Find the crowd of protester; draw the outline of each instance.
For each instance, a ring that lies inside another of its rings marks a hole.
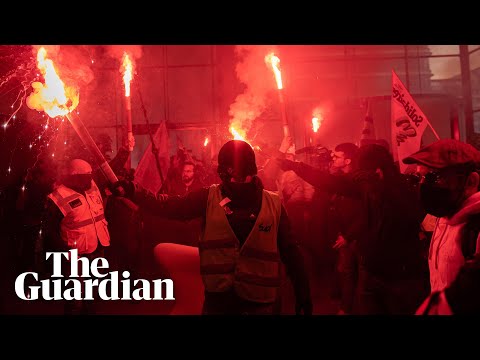
[[[285,137],[278,150],[268,153],[257,153],[258,180],[264,189],[278,194],[290,222],[291,230],[302,254],[311,289],[319,286],[335,306],[336,314],[399,314],[468,313],[479,312],[479,284],[473,280],[479,277],[478,253],[480,237],[479,151],[472,146],[456,140],[444,139],[423,148],[403,161],[411,165],[407,173],[402,175],[386,141],[377,141],[366,144],[340,143],[331,150],[319,145],[295,151],[293,139]],[[92,165],[92,176],[101,193],[113,246],[110,255],[120,264],[127,264],[132,271],[142,272],[152,259],[153,249],[160,243],[171,242],[198,247],[205,223],[197,219],[166,219],[147,212],[132,199],[121,198],[129,203],[120,211],[118,207],[119,197],[112,196],[117,189],[112,188],[87,152],[76,152],[68,157],[83,159]],[[2,215],[11,250],[15,255],[18,271],[26,271],[38,265],[38,239],[44,226],[47,197],[58,184],[60,170],[52,159],[46,158],[38,161],[20,181],[2,190]],[[156,195],[182,198],[221,182],[215,158],[208,164],[183,148],[170,157],[170,166],[164,182]],[[107,139],[99,138],[97,143],[120,180],[130,182],[135,180],[135,169],[125,169],[124,165],[129,155],[126,145],[121,147],[114,159],[110,159],[111,147]],[[313,304],[313,313],[323,313]],[[28,188],[29,192],[23,192],[20,183]]]

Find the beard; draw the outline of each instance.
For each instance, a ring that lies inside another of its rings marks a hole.
[[[194,177],[192,176],[190,177],[186,176],[182,176],[182,179],[183,183],[188,183],[192,181]]]
[[[329,168],[329,172],[332,174],[344,173],[344,167],[345,169],[346,165],[339,166],[331,165]]]

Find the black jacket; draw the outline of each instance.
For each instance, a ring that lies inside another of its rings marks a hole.
[[[358,240],[358,250],[362,264],[371,272],[384,278],[416,277],[423,270],[421,243],[419,239],[420,225],[423,218],[423,213],[418,199],[399,174],[387,180],[379,180],[374,174],[358,171],[348,174],[339,176],[330,174],[302,163],[291,162],[288,166],[307,182],[324,191],[356,200],[354,205],[349,205],[358,211],[354,224],[348,224],[349,237]]]

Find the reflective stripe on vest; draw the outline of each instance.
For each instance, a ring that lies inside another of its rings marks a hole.
[[[71,207],[69,204],[72,201],[76,199],[81,197],[82,195],[75,193],[64,198],[59,194],[58,189],[49,195],[55,203],[59,208],[64,216],[73,209]]]
[[[92,180],[92,186],[84,195],[76,192],[68,187],[61,185],[53,192],[47,196],[58,206],[64,217],[60,224],[60,229],[61,237],[68,247],[77,249],[79,254],[84,254],[93,252],[97,247],[99,241],[104,246],[110,246],[110,237],[107,226],[107,222],[105,218],[101,193],[96,185]]]
[[[199,244],[201,272],[206,291],[213,292],[223,292],[234,288],[238,296],[250,301],[262,303],[272,303],[277,299],[280,282],[280,267],[277,243],[277,234],[281,211],[281,203],[277,194],[263,190],[262,205],[255,224],[241,249],[239,247],[239,242],[230,226],[224,210],[219,204],[222,199],[219,185],[211,185],[209,192],[205,228]]]
[[[100,214],[102,215],[97,216],[93,219],[88,219],[83,221],[77,222],[73,222],[71,228],[73,229],[77,229],[94,223],[105,219],[105,218],[104,214]]]
[[[198,245],[200,250],[214,249],[227,248],[235,248],[236,244],[235,239],[231,238],[227,238],[223,239],[217,239],[208,241],[200,241]]]

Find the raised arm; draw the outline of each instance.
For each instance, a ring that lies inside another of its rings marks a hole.
[[[313,167],[302,162],[295,162],[284,159],[276,159],[277,162],[283,171],[291,170],[304,180],[320,190],[323,191],[334,194],[334,193],[349,196],[358,196],[360,191],[357,185],[350,176],[333,175],[323,170]]]
[[[134,185],[133,193],[131,197],[134,202],[144,209],[155,215],[176,220],[189,220],[201,217],[205,217],[208,197],[209,188],[204,188],[190,192],[184,196],[170,196],[163,194],[155,194],[145,189],[135,182]]]

